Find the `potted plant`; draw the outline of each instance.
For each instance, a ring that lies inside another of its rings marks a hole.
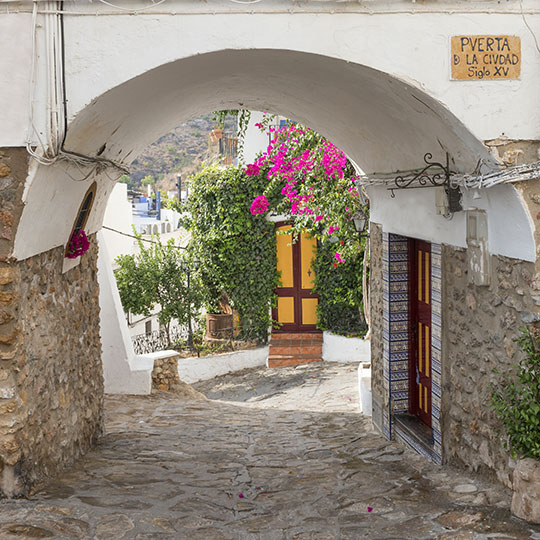
[[[520,328],[521,336],[516,340],[523,354],[518,365],[513,366],[513,377],[504,379],[498,388],[494,388],[492,394],[492,406],[496,414],[501,421],[508,438],[507,443],[514,458],[518,458],[513,480],[512,514],[533,523],[540,523],[540,329],[532,327]]]
[[[227,296],[220,287],[219,283],[210,276],[203,273],[203,293],[205,298],[206,318],[206,339],[231,339],[233,336],[233,317],[232,312],[225,307],[229,305]]]

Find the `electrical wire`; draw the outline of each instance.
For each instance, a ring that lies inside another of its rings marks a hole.
[[[32,14],[32,53],[30,67],[29,118],[26,140],[26,149],[30,156],[43,166],[50,166],[63,159],[75,165],[82,174],[82,178],[75,178],[66,170],[66,174],[74,181],[86,181],[92,174],[102,172],[108,167],[116,168],[123,174],[130,173],[127,166],[99,156],[90,156],[67,150],[65,144],[68,128],[67,97],[65,67],[65,34],[63,17],[64,9],[64,2],[60,1],[60,11],[45,14],[45,35],[47,72],[49,76],[47,83],[47,127],[48,139],[45,143],[35,124],[34,104],[36,81],[37,20],[38,8],[38,0],[34,0]],[[32,144],[32,133],[36,137],[40,151]],[[90,172],[85,172],[80,169],[90,167]]]
[[[537,50],[540,55],[540,48],[539,43],[535,34],[529,24],[525,16],[525,14],[523,8],[522,0],[520,0],[521,15],[524,23],[527,28],[532,36]]]
[[[483,174],[478,173],[468,174],[463,174],[451,173],[450,182],[453,187],[461,186],[468,189],[491,188],[497,185],[505,183],[513,183],[540,178],[540,161],[537,162],[509,167],[501,170],[496,170]],[[367,174],[357,176],[359,184],[365,186],[390,186],[394,184],[394,178],[389,177],[401,176],[406,180],[415,175],[408,171],[404,175],[404,171],[397,171],[390,173],[385,173],[386,177],[376,176],[371,176]],[[410,187],[425,187],[418,184]],[[395,187],[396,191],[401,188]]]
[[[102,228],[119,234],[128,237],[145,242],[153,244],[160,244],[160,242],[157,242],[149,239],[141,238],[143,237],[133,235],[117,230],[103,225]],[[177,249],[187,250],[188,248],[184,246],[180,246],[174,245],[173,247]]]
[[[125,8],[114,4],[105,0],[97,0],[101,3],[118,10],[131,13],[137,13],[142,12],[157,6],[164,3],[167,0],[160,0],[156,2],[152,1],[151,5],[140,8],[135,9],[131,8]]]

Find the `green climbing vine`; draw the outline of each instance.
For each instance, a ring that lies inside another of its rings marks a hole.
[[[238,311],[242,322],[242,330],[247,337],[265,341],[270,323],[270,306],[277,283],[276,256],[276,243],[273,223],[268,222],[263,216],[250,214],[250,205],[256,193],[262,189],[261,181],[247,181],[242,169],[233,167],[208,166],[191,179],[190,194],[186,207],[189,217],[184,220],[184,224],[191,232],[191,246],[195,257],[199,262],[199,271],[203,285],[203,294],[207,311],[215,313],[220,311],[220,300],[225,293],[234,309]]]

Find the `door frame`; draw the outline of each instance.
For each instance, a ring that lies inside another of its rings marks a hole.
[[[294,308],[295,324],[282,324],[279,328],[273,327],[271,333],[320,333],[321,331],[314,325],[301,325],[302,315],[302,307],[301,302],[302,298],[318,298],[317,294],[312,292],[312,289],[302,289],[301,284],[301,242],[299,238],[298,241],[292,244],[293,283],[298,286],[291,288],[278,287],[274,290],[275,296],[294,297]],[[275,234],[277,234],[277,228],[284,226],[291,225],[290,221],[281,221],[275,223]],[[276,306],[272,308],[272,319],[278,321],[278,310]]]

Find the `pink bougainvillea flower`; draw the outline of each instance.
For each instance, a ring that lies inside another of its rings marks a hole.
[[[252,215],[261,214],[265,213],[268,209],[269,206],[267,198],[263,194],[255,198],[250,207],[250,211]]]
[[[254,126],[261,130],[263,129],[263,127],[262,123],[257,123],[253,124],[256,125]]]
[[[340,254],[336,252],[335,254],[335,258],[339,263],[343,263],[345,262],[342,258]]]
[[[334,227],[335,226],[330,226],[328,230],[328,234],[331,235],[335,232],[339,230],[339,228],[338,226]]]
[[[372,512],[373,508],[369,506],[367,507],[367,511],[368,513]]]
[[[239,493],[238,496],[240,498],[244,498],[244,495],[241,493]]]
[[[317,222],[323,219],[323,216],[321,215],[317,215],[316,217],[315,215],[314,221]]]
[[[66,252],[66,258],[74,259],[82,255],[89,249],[90,245],[84,230],[80,229],[80,230],[74,232]]]
[[[248,164],[245,171],[245,174],[249,176],[256,175],[258,175],[260,171],[260,168],[258,164],[254,163],[255,164]]]

